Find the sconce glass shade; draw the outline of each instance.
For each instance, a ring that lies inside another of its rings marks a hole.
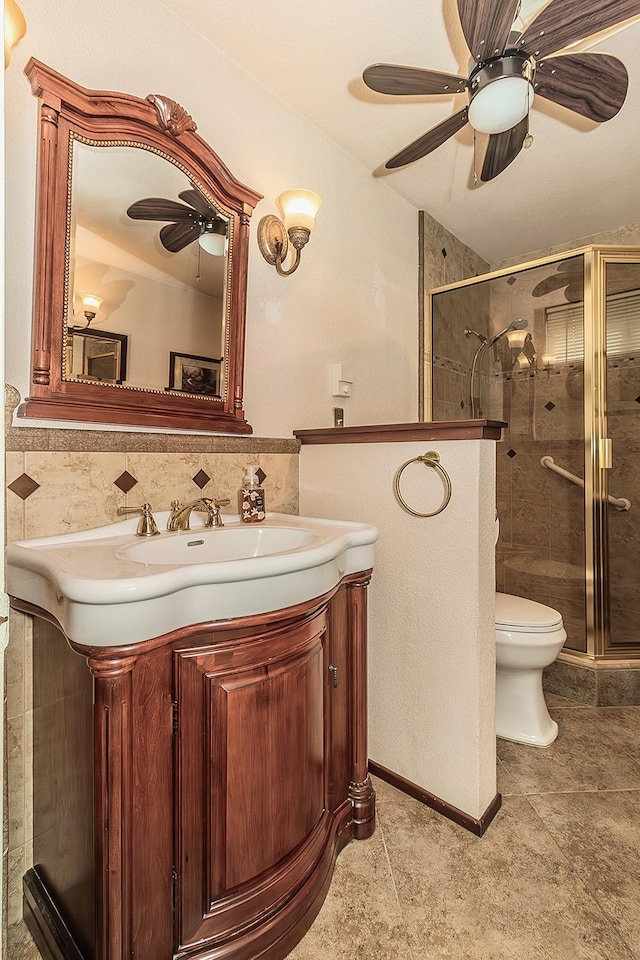
[[[526,77],[518,76],[505,76],[497,79],[478,91],[470,103],[468,114],[469,123],[478,133],[497,134],[511,129],[528,114],[534,99],[534,88]]]
[[[27,27],[24,15],[15,0],[5,0],[4,7],[4,40],[5,70],[9,63],[11,58],[11,48],[25,35]]]
[[[322,200],[318,194],[308,190],[294,189],[285,192],[278,197],[278,201],[284,213],[284,223],[287,230],[293,227],[301,227],[310,231],[314,228],[315,217],[322,204]]]
[[[524,346],[525,340],[528,334],[525,328],[521,330],[517,329],[507,331],[506,335],[508,340],[509,346],[512,349],[522,350]]]
[[[90,294],[86,294],[81,297],[84,312],[95,315],[99,310],[103,302],[103,299],[95,295]]]

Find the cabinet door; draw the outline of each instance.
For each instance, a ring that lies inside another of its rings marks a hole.
[[[291,876],[297,855],[326,818],[326,693],[324,653],[325,611],[293,627],[234,643],[176,653],[175,673],[178,704],[177,770],[177,812],[178,926],[180,945],[225,935],[225,931],[266,911],[279,896],[276,874]]]

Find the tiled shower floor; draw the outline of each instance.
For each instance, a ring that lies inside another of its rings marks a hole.
[[[378,828],[370,840],[350,844],[340,855],[329,895],[311,930],[289,956],[294,960],[640,960],[640,707],[610,708],[585,707],[549,694],[550,710],[561,726],[559,737],[551,747],[542,750],[498,740],[498,788],[503,794],[503,807],[483,839],[476,837],[378,780]],[[31,960],[38,956],[22,924],[10,930],[8,960]]]

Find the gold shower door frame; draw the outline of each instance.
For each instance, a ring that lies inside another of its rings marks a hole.
[[[611,442],[608,436],[607,413],[606,310],[606,271],[609,264],[640,262],[640,246],[589,245],[521,263],[427,291],[427,308],[419,359],[422,386],[419,419],[429,420],[432,416],[433,406],[432,357],[433,299],[435,295],[512,275],[516,273],[579,256],[584,258],[584,392],[585,496],[584,500],[586,616],[587,652],[569,651],[572,660],[578,661],[619,661],[640,658],[640,644],[615,648],[611,641],[609,604],[608,471],[612,464]]]

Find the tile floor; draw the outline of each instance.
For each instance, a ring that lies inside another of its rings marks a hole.
[[[594,708],[549,695],[550,710],[561,726],[558,740],[548,749],[537,749],[498,740],[498,788],[503,794],[503,807],[482,840],[380,781],[375,782],[378,793],[378,828],[371,840],[350,844],[339,857],[330,893],[311,930],[290,955],[290,960],[610,960],[640,960],[640,707]],[[8,960],[37,960],[37,955],[22,924],[11,930]]]

